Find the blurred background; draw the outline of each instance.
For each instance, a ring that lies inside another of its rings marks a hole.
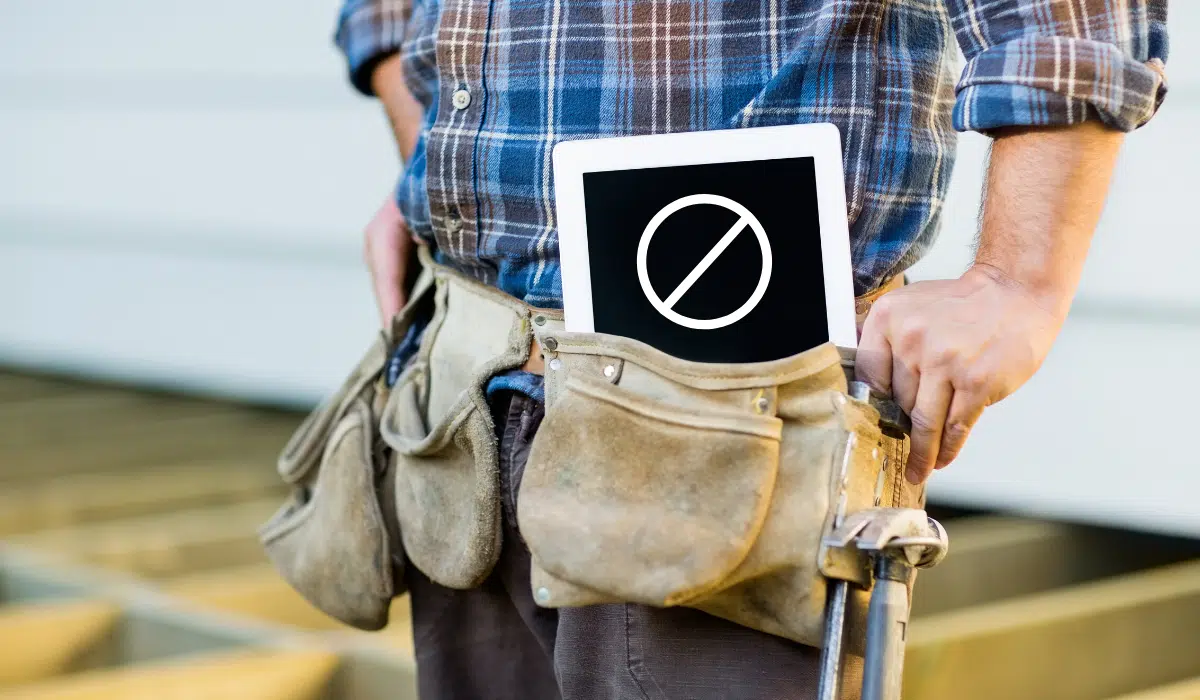
[[[263,561],[252,532],[281,501],[273,457],[305,410],[340,381],[373,337],[377,322],[361,257],[361,228],[393,183],[399,167],[381,109],[351,92],[331,40],[337,0],[170,1],[0,1],[0,697],[156,697],[165,683],[188,697],[211,697],[235,678],[238,698],[411,697],[411,647],[402,598],[389,631],[373,636],[340,629],[290,593]],[[1129,138],[1075,308],[1044,370],[1013,398],[988,411],[958,462],[931,482],[931,499],[950,524],[953,554],[918,587],[906,698],[1112,698],[1167,685],[1155,698],[1200,698],[1200,644],[1200,459],[1191,443],[1200,361],[1200,233],[1194,208],[1200,184],[1200,4],[1177,0],[1171,6],[1170,96],[1159,117]],[[955,276],[969,263],[987,140],[964,135],[940,244],[912,273],[919,279]]]

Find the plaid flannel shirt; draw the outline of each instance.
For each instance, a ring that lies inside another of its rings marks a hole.
[[[856,293],[865,293],[916,262],[934,240],[955,155],[955,129],[984,131],[1009,126],[1070,124],[1096,118],[1117,129],[1132,130],[1150,120],[1165,95],[1167,0],[345,0],[335,39],[348,58],[351,82],[369,95],[371,71],[381,58],[399,51],[408,88],[426,109],[421,138],[400,179],[396,197],[412,231],[435,245],[440,259],[537,307],[560,307],[561,291],[550,153],[558,140],[831,121],[841,129]],[[968,62],[955,86],[955,38]]]

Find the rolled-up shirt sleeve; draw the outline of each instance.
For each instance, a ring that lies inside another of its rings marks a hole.
[[[1165,65],[1168,47],[1166,24],[1167,0],[945,0],[967,63],[957,89],[954,124],[959,131],[985,131],[1012,126],[1041,126],[1068,125],[1095,118],[1121,131],[1131,131],[1151,120],[1166,95]]]
[[[334,40],[346,58],[350,81],[356,89],[365,95],[372,96],[371,76],[376,65],[383,59],[397,52],[402,42],[405,24],[411,12],[411,0],[345,0],[339,12]]]

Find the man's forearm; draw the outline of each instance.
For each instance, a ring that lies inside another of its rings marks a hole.
[[[1098,124],[1085,124],[1066,127],[1014,131],[998,137],[992,152],[976,263],[958,279],[918,282],[881,296],[865,321],[855,368],[860,378],[893,397],[912,417],[913,429],[907,478],[915,484],[955,459],[984,409],[1010,395],[1035,373],[1049,352],[1070,307],[1095,226],[1102,210],[1122,136]]]
[[[1123,134],[1094,121],[1073,126],[1043,129],[1025,129],[998,136],[994,144],[989,167],[976,265],[1002,282],[1019,286],[1060,322],[1065,317],[1077,287],[1091,239],[1104,205]]]
[[[415,245],[409,235],[393,189],[386,197],[364,232],[365,242],[365,258],[372,277],[376,299],[380,310],[382,323],[386,329],[395,315],[402,308],[414,277],[410,272],[414,257]],[[402,161],[409,162],[420,134],[423,117],[423,108],[407,89],[398,55],[393,55],[378,63],[371,75],[371,88],[383,103]]]
[[[406,163],[411,156],[419,136],[423,117],[423,108],[407,89],[402,71],[402,65],[398,55],[393,55],[378,63],[371,77],[372,88],[383,104],[386,114],[391,126],[401,158]]]

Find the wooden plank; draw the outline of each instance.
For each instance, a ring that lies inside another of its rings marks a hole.
[[[47,531],[11,538],[12,544],[54,554],[72,562],[89,564],[155,578],[174,576],[200,570],[264,561],[255,532],[281,505],[280,499],[270,498],[223,506],[182,510],[177,512]]]
[[[345,630],[350,628],[329,617],[312,606],[290,587],[268,563],[243,567],[229,568],[194,574],[164,583],[164,591],[194,603],[246,616],[314,630]]]
[[[0,687],[32,681],[57,675],[76,669],[81,659],[113,632],[119,615],[117,606],[109,602],[82,601],[34,604],[0,607]]]
[[[949,520],[946,524],[951,544],[950,556],[937,567],[921,574],[914,590],[913,617],[919,617],[1030,594],[1176,562],[1200,555],[1200,543],[1059,523],[1007,517],[987,516]]]
[[[140,515],[188,507],[236,502],[284,492],[285,486],[271,465],[243,460],[223,460],[171,466],[167,469],[77,475],[32,482],[19,487],[0,491],[0,537],[39,530],[77,525],[99,520]]]
[[[1193,679],[1149,690],[1121,696],[1112,700],[1200,700],[1200,676]]]
[[[9,447],[0,442],[0,483],[8,482],[10,486],[35,479],[43,479],[52,474],[69,475],[88,472],[127,470],[138,467],[159,468],[172,463],[185,463],[208,459],[233,458],[272,464],[294,428],[294,421],[277,418],[254,419],[237,412],[182,418],[160,427],[143,423],[131,423],[125,431],[114,431],[94,439],[75,439],[68,432],[56,443]]]
[[[10,449],[20,446],[52,444],[66,437],[102,438],[114,434],[128,434],[137,427],[145,425],[168,426],[176,422],[211,416],[225,415],[239,417],[247,421],[280,422],[288,426],[298,424],[299,418],[287,413],[253,409],[225,403],[107,388],[84,388],[78,392],[13,403],[0,403],[0,441]]]
[[[906,660],[905,697],[927,700],[1011,700],[1088,700],[1148,687],[1200,673],[1200,560],[1089,584],[913,620]]]
[[[236,698],[240,700],[317,700],[325,695],[338,664],[337,656],[329,651],[242,651],[204,655],[168,662],[86,672],[60,679],[11,689],[4,696],[10,700],[160,700],[165,697],[174,700],[197,700],[213,698]]]
[[[7,403],[53,395],[68,393],[78,390],[78,385],[71,382],[39,376],[16,374],[8,372],[0,372],[0,403]]]
[[[163,585],[166,592],[202,606],[210,606],[231,613],[311,630],[349,632],[362,635],[364,640],[374,640],[409,657],[413,656],[410,602],[407,596],[398,597],[391,603],[388,627],[378,632],[360,632],[341,623],[316,609],[290,587],[269,564],[263,564],[205,572],[171,580]]]
[[[0,403],[0,424],[4,432],[24,432],[13,428],[24,428],[39,422],[52,421],[69,428],[82,427],[92,421],[104,421],[125,412],[144,415],[156,408],[162,411],[194,411],[198,401],[141,393],[132,390],[103,386],[80,384],[75,390],[38,396],[31,396],[22,400]],[[212,412],[211,404],[207,409]]]

